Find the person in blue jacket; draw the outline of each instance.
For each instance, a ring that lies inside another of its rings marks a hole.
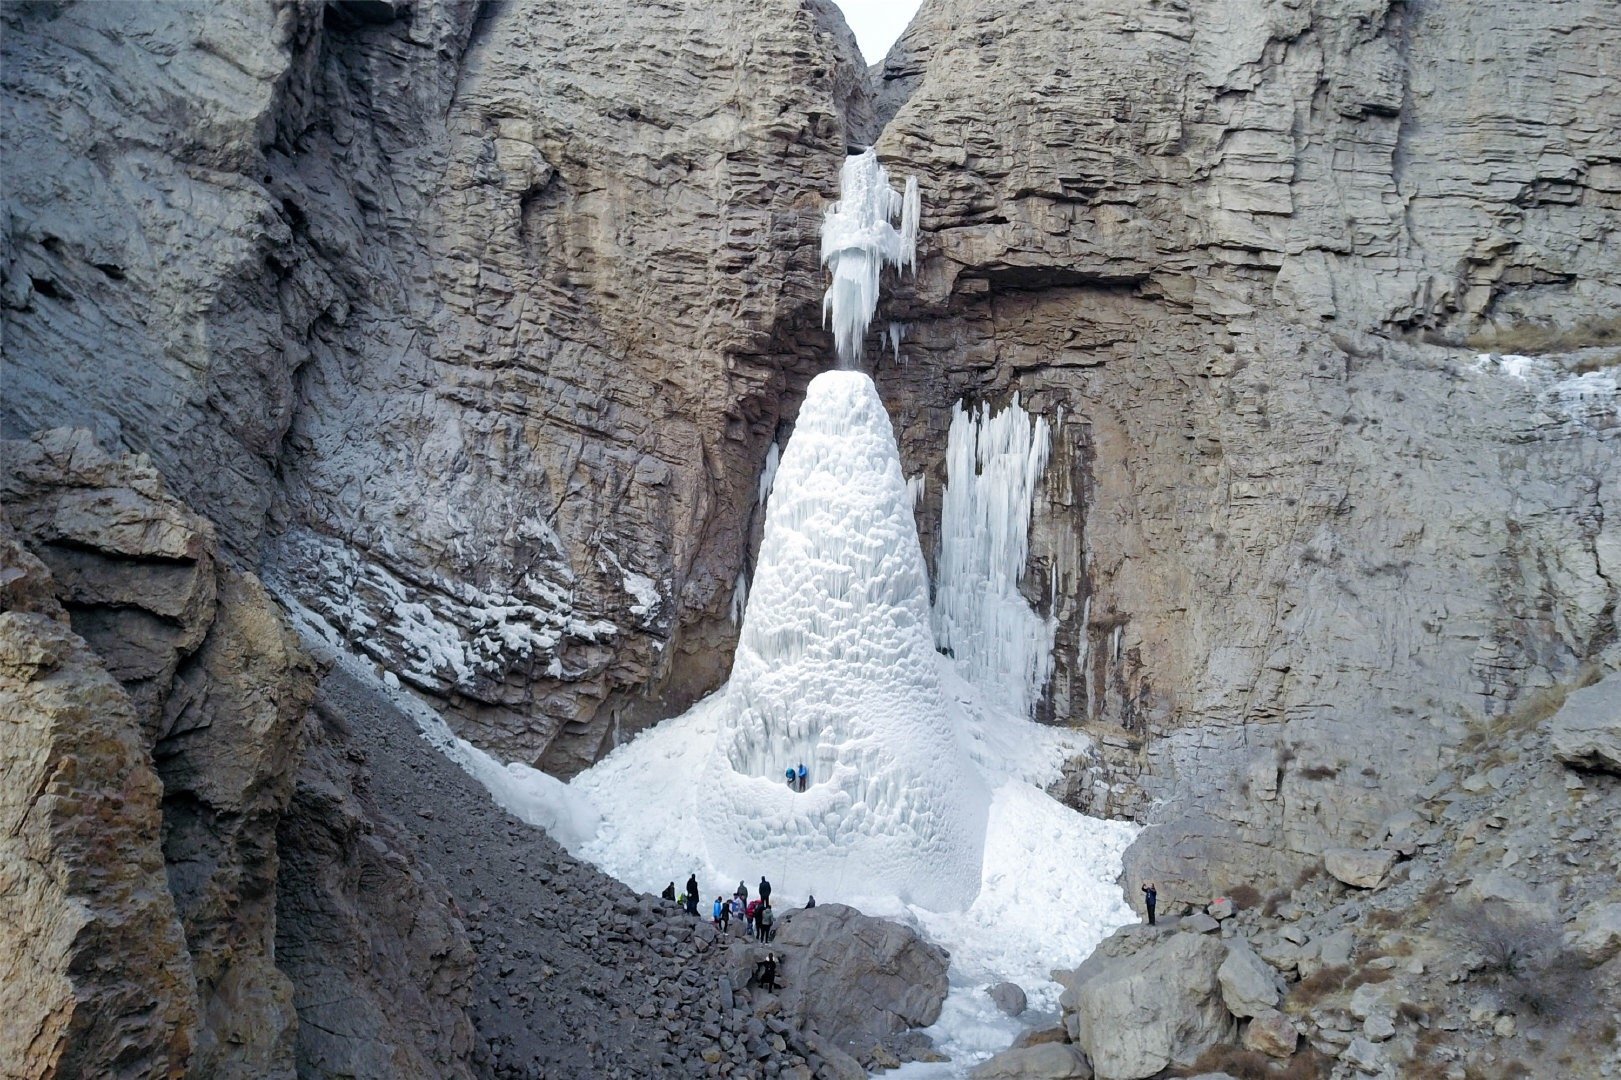
[[[808,775],[806,767],[802,761],[797,768],[797,790],[804,793],[807,789]]]

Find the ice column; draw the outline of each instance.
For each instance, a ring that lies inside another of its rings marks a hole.
[[[940,684],[929,620],[927,576],[890,420],[869,377],[854,371],[832,371],[814,378],[775,475],[752,591],[718,724],[717,742],[699,795],[711,860],[734,875],[784,871],[817,894],[850,897],[891,895],[940,911],[965,907],[979,891],[988,795],[962,748]],[[805,794],[788,790],[783,772],[804,760],[813,782]]]
[[[1056,621],[1036,615],[1017,588],[1027,561],[1029,528],[1035,492],[1049,455],[1050,430],[1044,417],[1030,418],[1016,396],[1010,406],[994,416],[987,405],[973,411],[955,406],[948,436],[946,486],[942,494],[941,531],[933,621],[936,643],[952,654],[967,679],[1027,718],[1051,675]]]
[[[841,367],[852,368],[861,359],[864,339],[877,304],[881,271],[884,265],[915,269],[920,200],[916,177],[908,178],[903,194],[891,187],[887,171],[871,148],[862,154],[848,156],[840,172],[840,199],[828,210],[822,229],[821,259],[833,278],[824,296],[824,324],[831,324]],[[901,219],[898,230],[893,223],[897,215]]]

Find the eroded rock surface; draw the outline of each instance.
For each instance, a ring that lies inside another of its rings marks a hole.
[[[1621,676],[1613,674],[1591,686],[1575,690],[1570,693],[1557,713],[1547,721],[1546,727],[1554,757],[1568,766],[1621,773]]]
[[[161,838],[161,783],[151,766],[138,716],[127,694],[86,644],[68,626],[43,566],[18,546],[0,514],[0,576],[6,579],[6,604],[0,615],[0,1070],[9,1076],[98,1076],[115,1060],[130,1076],[178,1075],[190,1056],[198,1022],[196,989],[182,926],[166,884]],[[18,587],[31,581],[26,601]]]
[[[1092,956],[1073,972],[1054,972],[1065,989],[1060,1001],[1070,1039],[1082,1049],[1101,1080],[1136,1080],[1156,1074],[1173,1064],[1190,1064],[1208,1045],[1231,1040],[1236,1032],[1235,1020],[1224,1005],[1217,974],[1228,953],[1220,939],[1197,933],[1131,928],[1106,939]]]
[[[1164,903],[1204,903],[1240,884],[1290,879],[1328,847],[1374,847],[1381,826],[1434,779],[1471,717],[1503,715],[1537,688],[1565,682],[1612,639],[1621,562],[1615,341],[1621,207],[1614,162],[1621,82],[1598,58],[1620,32],[1621,12],[1598,0],[1534,9],[1487,3],[1076,3],[1036,20],[1015,0],[927,2],[879,75],[890,120],[877,146],[893,173],[921,175],[925,234],[916,282],[899,286],[886,317],[906,325],[901,363],[882,363],[877,378],[896,416],[908,469],[926,474],[922,525],[934,532],[948,411],[957,399],[1020,400],[1054,422],[1053,455],[1032,535],[1026,594],[1057,619],[1057,663],[1043,715],[1095,732],[1099,750],[1073,770],[1068,795],[1080,807],[1175,825],[1147,831],[1128,858],[1127,894],[1153,879]]]
[[[5,39],[7,202],[3,294],[11,434],[69,422],[148,453],[178,494],[219,526],[226,551],[267,576],[401,678],[447,704],[462,731],[490,750],[568,775],[647,721],[676,711],[721,680],[735,631],[729,615],[757,520],[757,473],[802,384],[824,360],[816,227],[848,144],[873,136],[860,55],[832,4],[477,4],[245,4],[220,12],[185,4],[8,6]]]

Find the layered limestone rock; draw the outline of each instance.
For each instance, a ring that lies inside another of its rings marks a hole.
[[[263,556],[277,585],[402,679],[450,705],[461,730],[489,749],[569,774],[648,719],[675,712],[721,679],[736,630],[727,618],[756,522],[756,475],[782,416],[822,355],[816,229],[849,142],[872,135],[859,51],[827,2],[720,5],[322,4],[13,6],[5,10],[7,200],[3,290],[8,363],[7,425],[16,433],[70,421],[149,454],[181,495],[218,524],[228,552],[254,566]]]
[[[920,522],[934,532],[947,421],[957,399],[1020,400],[1053,423],[1052,459],[1032,532],[1026,596],[1058,617],[1057,654],[1042,713],[1094,731],[1100,751],[1073,771],[1070,797],[1083,808],[1177,825],[1147,832],[1128,860],[1128,892],[1153,879],[1165,901],[1203,901],[1245,882],[1291,877],[1328,847],[1374,848],[1385,822],[1431,780],[1470,720],[1510,711],[1527,691],[1566,682],[1613,639],[1621,560],[1615,328],[1621,213],[1615,163],[1621,83],[1598,57],[1621,29],[1621,13],[1598,1],[1523,9],[1479,2],[1418,6],[1379,2],[1072,4],[1037,21],[1012,0],[928,2],[879,75],[886,127],[877,148],[893,171],[920,174],[925,210],[917,285],[899,289],[886,317],[907,327],[899,361],[882,364],[877,379],[897,418],[909,471],[927,474]]]
[[[151,766],[139,720],[130,698],[80,637],[70,630],[45,566],[22,549],[0,514],[0,581],[4,582],[4,610],[0,612],[0,1026],[0,1071],[9,1076],[99,1076],[114,1060],[126,1075],[179,1076],[192,1050],[198,1020],[196,988],[182,926],[166,884],[161,843],[161,783]]]

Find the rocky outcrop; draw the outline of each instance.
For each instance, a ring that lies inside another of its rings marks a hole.
[[[160,781],[151,766],[139,719],[128,695],[76,633],[50,595],[51,582],[42,564],[20,549],[0,518],[0,578],[5,579],[5,607],[0,613],[0,1031],[0,1072],[18,1077],[103,1075],[112,1061],[128,1076],[179,1076],[192,1052],[198,1021],[196,987],[182,927],[164,878]]]
[[[130,694],[140,719],[143,751],[162,782],[162,851],[169,893],[182,922],[192,964],[199,1024],[188,1065],[195,1076],[292,1076],[295,1020],[291,984],[274,962],[277,823],[289,799],[303,713],[313,693],[313,670],[280,612],[256,580],[219,564],[213,528],[170,495],[155,468],[143,458],[116,458],[98,449],[89,431],[56,430],[0,445],[0,491],[24,541],[51,567],[72,622]]]
[[[1009,1049],[974,1067],[969,1075],[972,1080],[1090,1080],[1093,1073],[1084,1055],[1074,1046],[1064,1043],[1045,1043],[1025,1048]]]
[[[794,910],[779,916],[772,946],[780,951],[783,988],[780,995],[785,1011],[802,1017],[826,1040],[860,1058],[895,1035],[933,1024],[939,1017],[948,988],[947,977],[948,955],[912,928],[892,921],[868,916],[844,904],[825,903],[812,908]]]
[[[1206,1046],[1231,1040],[1235,1032],[1234,1020],[1224,1004],[1217,974],[1228,954],[1221,940],[1198,933],[1172,932],[1164,935],[1150,928],[1129,928],[1108,939],[1076,971],[1053,973],[1065,989],[1060,999],[1069,1036],[1083,1050],[1100,1080],[1134,1080],[1155,1075],[1173,1064],[1190,1064]]]
[[[906,326],[901,363],[881,363],[878,382],[897,417],[908,470],[928,478],[919,520],[933,534],[949,409],[963,397],[1001,403],[1013,394],[1053,422],[1053,455],[1032,531],[1026,595],[1057,619],[1057,662],[1042,714],[1091,729],[1099,748],[1073,771],[1070,799],[1082,808],[1155,822],[1128,857],[1127,893],[1153,879],[1164,903],[1201,903],[1240,884],[1290,880],[1329,847],[1375,848],[1385,822],[1413,802],[1467,735],[1466,718],[1504,715],[1539,688],[1567,682],[1613,639],[1619,570],[1615,300],[1621,287],[1612,239],[1621,233],[1612,135],[1621,121],[1621,82],[1588,60],[1621,30],[1614,7],[1597,2],[1511,11],[1495,3],[1078,4],[1035,20],[1014,0],[944,0],[926,4],[880,74],[890,118],[877,147],[893,171],[921,175],[925,235],[916,283],[901,283],[886,316]],[[1501,62],[1478,63],[1481,40]]]
[[[873,135],[859,51],[830,3],[545,5],[459,2],[439,4],[246,4],[230,10],[86,4],[6,9],[7,201],[2,312],[8,349],[7,428],[18,433],[69,421],[148,454],[182,497],[219,525],[226,551],[266,576],[404,681],[447,704],[459,729],[496,753],[569,775],[645,723],[676,711],[721,680],[736,630],[729,618],[757,517],[757,476],[780,423],[824,355],[816,230],[847,145]]]
[[[1568,766],[1621,773],[1621,675],[1613,674],[1593,685],[1575,690],[1568,695],[1557,713],[1547,721],[1546,726],[1554,758]]]

